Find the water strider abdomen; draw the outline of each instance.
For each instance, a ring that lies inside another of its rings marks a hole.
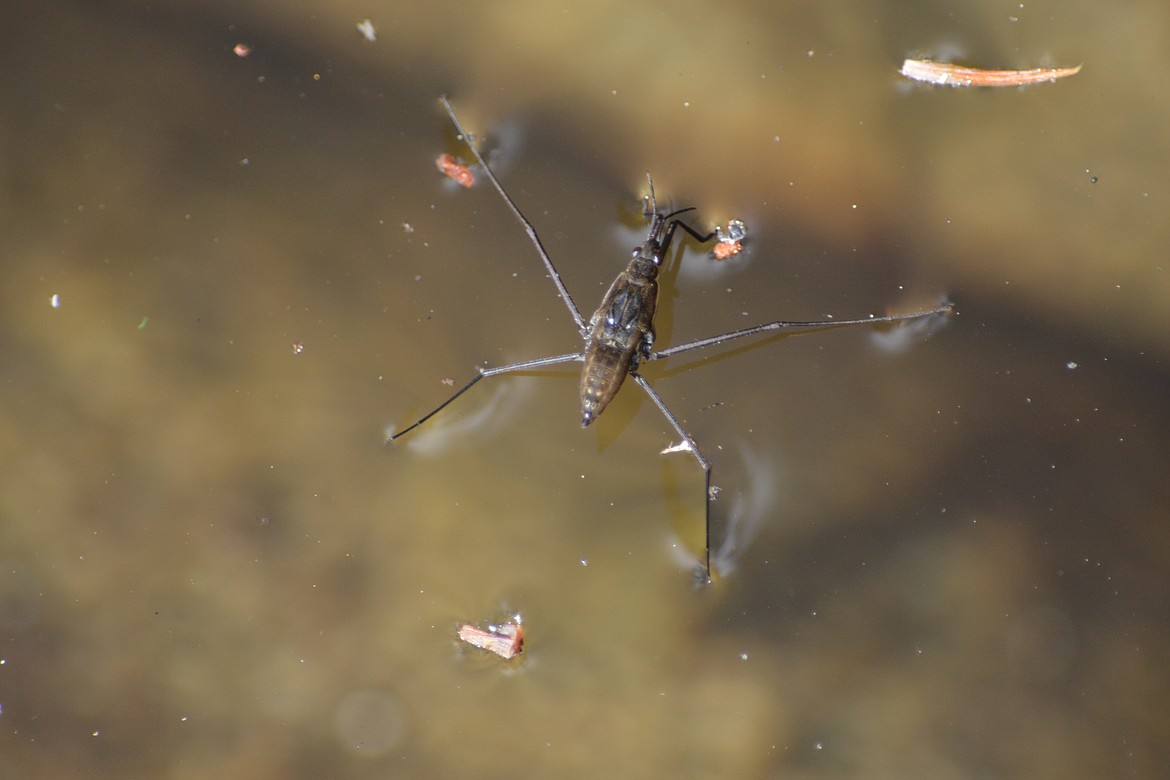
[[[634,256],[626,270],[617,277],[590,321],[580,383],[582,427],[587,427],[611,402],[629,373],[637,369],[639,359],[648,353],[653,342],[653,322],[658,290],[656,279],[660,261],[653,254],[657,249],[656,232],[651,230],[651,240],[634,251]]]

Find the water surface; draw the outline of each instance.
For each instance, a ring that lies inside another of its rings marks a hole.
[[[1160,4],[1131,5],[1124,20],[1106,8],[1058,3],[691,7],[375,6],[108,4],[13,2],[5,5],[0,240],[0,445],[0,775],[16,777],[1051,777],[1153,776],[1166,760],[1167,381],[1165,169],[1164,47],[1142,30],[1166,29]],[[673,435],[650,402],[630,388],[590,430],[580,431],[572,371],[488,380],[414,438],[384,447],[384,431],[413,421],[480,366],[571,351],[580,343],[527,238],[489,187],[461,190],[437,175],[434,157],[461,149],[434,97],[446,92],[487,142],[508,189],[533,222],[582,309],[594,306],[642,233],[638,200],[649,168],[662,199],[696,207],[700,224],[739,216],[752,227],[751,252],[717,269],[692,245],[666,274],[658,340],[665,345],[777,318],[848,317],[954,299],[959,312],[942,331],[892,353],[862,330],[782,338],[664,361],[645,371],[715,464],[720,579],[696,593],[688,571],[702,544],[702,476],[685,454],[659,455]],[[1085,64],[1082,74],[1056,85],[998,92],[931,89],[898,83],[902,57],[950,55],[985,68]],[[456,626],[521,611],[530,650],[512,666],[456,646]],[[354,27],[369,15],[379,34],[371,44]]]

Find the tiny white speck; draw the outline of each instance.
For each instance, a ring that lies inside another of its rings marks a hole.
[[[588,559],[586,558],[582,558],[581,560],[580,558],[580,563],[583,567],[587,567],[588,565]]]
[[[1075,362],[1071,361],[1066,364],[1066,367],[1070,370],[1074,370],[1078,368],[1078,364]]]
[[[365,19],[357,24],[356,26],[359,31],[368,42],[376,42],[376,31],[372,22],[370,19]]]
[[[741,661],[747,661],[749,657],[748,653],[744,652],[739,655]]]
[[[52,308],[60,308],[60,298],[59,294],[55,293],[50,297],[50,304]]]

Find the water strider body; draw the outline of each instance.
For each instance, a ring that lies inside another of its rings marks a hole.
[[[636,371],[640,360],[651,358],[654,339],[653,321],[658,295],[657,276],[676,229],[681,226],[703,244],[715,236],[714,232],[703,237],[674,217],[690,208],[664,215],[658,213],[651,180],[646,216],[652,221],[645,243],[633,250],[633,256],[626,269],[618,275],[588,324],[580,385],[582,427],[587,427],[610,403],[628,375]]]
[[[482,379],[500,374],[571,362],[583,362],[580,384],[582,427],[586,427],[604,411],[628,376],[634,380],[662,413],[681,440],[671,451],[688,450],[705,473],[705,555],[699,576],[702,582],[710,582],[711,505],[714,495],[711,482],[712,468],[689,434],[648,381],[637,371],[642,361],[655,360],[757,334],[784,329],[832,328],[897,322],[950,313],[951,303],[945,303],[933,309],[913,313],[856,319],[803,322],[775,321],[655,350],[653,322],[658,294],[657,277],[678,227],[703,244],[716,237],[718,231],[702,235],[676,217],[690,208],[663,214],[658,211],[651,179],[649,196],[645,200],[645,213],[650,222],[647,238],[633,253],[627,268],[618,275],[588,323],[583,318],[531,224],[507,194],[444,96],[439,100],[489,180],[527,232],[578,329],[584,343],[582,351],[481,369],[478,374],[443,403],[403,430],[388,437],[391,442],[423,424]]]

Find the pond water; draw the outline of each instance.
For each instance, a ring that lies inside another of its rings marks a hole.
[[[1092,5],[989,3],[686,6],[377,4],[107,4],[5,3],[0,224],[0,777],[1151,777],[1168,761],[1168,532],[1167,117],[1163,5],[1129,4],[1125,19]],[[695,225],[747,221],[749,251],[721,264],[686,240],[664,273],[657,333],[663,347],[765,321],[857,317],[954,301],[957,313],[933,333],[850,330],[757,339],[650,364],[644,372],[714,464],[716,582],[696,591],[690,572],[703,547],[703,475],[686,453],[658,454],[676,439],[649,399],[630,386],[595,425],[580,430],[575,365],[485,380],[409,439],[383,443],[486,366],[574,351],[581,343],[527,236],[486,181],[467,191],[439,175],[436,156],[465,153],[436,98],[445,92],[486,146],[502,182],[532,222],[580,308],[591,311],[644,232],[640,201],[650,169],[661,202],[694,207]],[[900,83],[896,68],[910,55],[994,68],[1085,64],[1075,78],[1025,89],[963,91]],[[525,623],[526,653],[509,663],[458,644],[455,629],[518,613]],[[376,41],[356,29],[370,16]]]

